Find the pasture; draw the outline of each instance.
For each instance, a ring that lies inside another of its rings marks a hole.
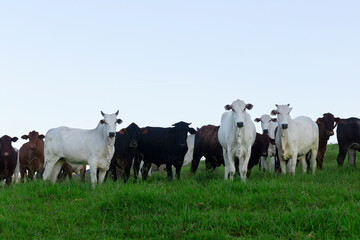
[[[238,176],[233,182],[224,180],[224,167],[206,173],[203,161],[194,177],[189,175],[189,165],[182,169],[180,180],[168,181],[167,177],[155,173],[145,182],[140,181],[133,183],[132,177],[126,185],[120,181],[115,183],[109,180],[93,190],[88,176],[85,184],[75,179],[71,182],[66,180],[54,185],[41,181],[28,182],[0,189],[0,239],[144,239],[316,239],[358,239],[360,235],[360,169],[353,169],[346,161],[342,168],[337,167],[336,158],[338,150],[337,145],[328,145],[322,171],[316,171],[316,175],[301,173],[301,166],[296,167],[296,176],[264,174],[254,167],[250,177],[244,185]]]

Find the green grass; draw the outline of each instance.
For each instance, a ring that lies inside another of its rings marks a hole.
[[[194,177],[189,175],[189,167],[183,168],[181,180],[168,181],[166,177],[155,173],[147,182],[127,183],[109,181],[92,189],[90,182],[82,183],[78,181],[64,181],[53,185],[47,182],[35,181],[0,189],[0,239],[174,239],[360,239],[360,172],[346,164],[338,169],[336,161],[337,145],[329,145],[324,162],[323,171],[317,171],[315,177],[311,174],[302,174],[300,165],[295,176],[263,174],[255,166],[249,180],[244,184],[237,178],[233,182],[223,180],[224,168],[219,168],[211,172],[206,172],[203,163]]]

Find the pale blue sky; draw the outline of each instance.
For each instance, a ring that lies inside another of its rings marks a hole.
[[[358,90],[360,85],[360,1],[147,1],[66,1],[0,1],[0,95],[2,100],[0,106],[1,117],[0,134],[20,137],[33,129],[45,134],[48,129],[62,125],[88,129],[95,128],[101,118],[100,111],[111,113],[120,110],[119,117],[124,121],[118,128],[127,127],[132,121],[141,126],[168,126],[181,120],[193,123],[193,128],[207,124],[219,124],[225,105],[239,98],[255,106],[249,113],[253,119],[271,111],[275,104],[292,104],[292,117],[303,115],[308,116],[315,120],[325,112],[332,112],[335,116],[346,118],[351,116],[360,117]],[[20,147],[24,142],[21,138],[14,146]],[[257,129],[261,131],[260,124],[256,123]]]

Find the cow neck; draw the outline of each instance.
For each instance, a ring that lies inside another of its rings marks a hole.
[[[109,162],[113,156],[115,149],[114,145],[115,143],[115,136],[114,138],[110,138],[107,134],[106,129],[104,124],[99,123],[96,129],[98,131],[101,133],[101,138],[104,139],[105,139],[106,153],[106,157]]]

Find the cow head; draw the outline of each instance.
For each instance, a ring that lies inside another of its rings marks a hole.
[[[173,124],[175,133],[175,140],[176,142],[182,149],[187,150],[187,144],[186,142],[188,133],[193,134],[197,133],[195,132],[197,131],[193,128],[189,128],[189,125],[191,125],[191,123],[188,123],[181,121],[180,122]]]
[[[271,115],[277,115],[277,119],[279,127],[280,127],[285,130],[286,129],[288,128],[288,124],[290,119],[291,119],[290,114],[292,107],[288,107],[290,106],[290,104],[284,105],[278,105],[276,104],[277,109],[276,110],[272,110]]]
[[[326,130],[326,133],[329,137],[334,135],[334,131],[333,130],[341,120],[340,118],[335,118],[333,114],[329,113],[325,113],[322,118],[318,118],[316,122],[318,123],[316,124],[323,124]]]
[[[257,122],[261,122],[261,126],[263,131],[263,133],[268,134],[269,132],[269,127],[271,122],[277,122],[277,119],[275,118],[271,118],[271,116],[266,114],[265,114],[260,117],[261,118],[257,118],[253,121]]]
[[[145,134],[149,131],[145,128],[139,128],[137,124],[133,123],[132,123],[126,128],[121,129],[118,133],[124,135],[125,133],[128,137],[129,141],[129,147],[132,148],[137,148],[138,146],[138,136],[141,134]]]
[[[1,157],[8,157],[11,153],[13,151],[12,142],[15,142],[19,139],[16,137],[9,137],[8,135],[4,135],[4,136],[0,138],[0,149]]]
[[[42,140],[46,137],[45,136],[41,134],[40,136],[38,132],[33,130],[31,133],[30,131],[28,135],[23,135],[21,138],[25,140],[29,139],[30,148],[31,150],[35,150],[37,147],[39,141],[44,141]]]
[[[239,100],[235,100],[230,106],[229,104],[225,106],[225,110],[232,110],[233,114],[233,118],[235,122],[235,124],[238,128],[242,128],[244,126],[244,122],[246,117],[246,109],[250,110],[254,107],[253,106],[252,104],[247,104],[243,101],[238,99]]]
[[[106,136],[111,137],[109,138],[114,138],[116,135],[116,123],[121,124],[122,122],[122,120],[116,118],[119,112],[119,111],[113,114],[106,114],[101,111],[101,115],[105,118],[100,121],[100,124],[102,124],[105,126]]]

